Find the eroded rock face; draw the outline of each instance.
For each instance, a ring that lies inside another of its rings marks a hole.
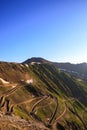
[[[4,115],[4,113],[0,112],[0,130],[24,130],[22,129],[27,130],[48,130],[48,128],[47,128],[42,124],[38,122],[32,121],[27,121],[18,117],[13,115],[14,116]]]

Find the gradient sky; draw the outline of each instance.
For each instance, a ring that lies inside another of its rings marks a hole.
[[[42,57],[49,60],[53,61],[62,62],[67,62],[76,63],[87,62],[87,0],[0,0],[0,61],[22,62],[23,61],[29,58],[34,57]]]

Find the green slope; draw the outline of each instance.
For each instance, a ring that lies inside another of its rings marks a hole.
[[[46,64],[48,63],[38,64],[23,64],[5,63],[1,63],[0,66],[0,74],[1,78],[6,79],[10,82],[14,82],[21,86],[20,88],[5,98],[10,100],[10,107],[12,103],[14,106],[14,115],[18,116],[25,119],[29,121],[33,119],[37,122],[42,123],[42,122],[46,125],[44,126],[52,125],[53,129],[58,130],[63,130],[61,129],[67,130],[71,129],[72,130],[76,130],[74,129],[81,130],[86,129],[87,119],[87,115],[85,110],[87,105],[87,85],[86,81],[76,79],[68,74],[60,71],[52,65]],[[2,94],[9,90],[5,85],[1,83],[0,92]],[[33,108],[32,108],[37,102],[39,102],[35,107],[35,115],[32,117],[30,114]],[[55,97],[58,101],[58,107],[55,115],[52,121],[50,120],[56,108],[57,104]],[[26,81],[30,79],[33,79],[33,83],[27,84]],[[42,98],[47,95],[48,96],[44,101]],[[40,103],[39,100],[43,100],[41,102]],[[1,108],[3,112],[5,110]],[[8,69],[5,68],[9,67],[8,68]]]

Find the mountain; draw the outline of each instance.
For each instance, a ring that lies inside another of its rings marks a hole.
[[[30,60],[28,60],[22,63],[16,63],[0,62],[0,129],[3,130],[10,130],[8,129],[15,130],[13,129],[22,130],[24,129],[29,130],[38,130],[36,129],[43,130],[86,130],[87,126],[87,112],[86,114],[87,106],[87,83],[85,80],[79,79],[63,71],[58,70],[54,65],[53,63],[41,58],[35,59],[37,58],[33,58]]]
[[[22,63],[24,63],[28,64],[33,62],[34,63],[51,63],[51,61],[49,61],[43,58],[39,57],[35,58],[37,57],[32,57],[34,58],[28,59],[27,60]]]
[[[37,58],[39,57],[35,58],[36,57],[29,59],[24,62],[25,63],[33,63],[31,62],[36,63],[48,63],[53,65],[62,71],[64,71],[70,74],[80,78],[85,79],[87,80],[87,63],[73,64],[66,62],[68,63],[62,63],[49,61],[42,58]]]
[[[66,71],[72,74],[74,74],[82,76],[82,77],[87,79],[87,63],[74,64],[68,63],[54,63],[54,65],[62,70],[64,69]]]

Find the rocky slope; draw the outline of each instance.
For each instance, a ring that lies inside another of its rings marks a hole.
[[[31,61],[33,62],[22,63],[22,64],[18,63],[14,63],[0,62],[0,129],[3,130],[15,130],[13,129],[22,130],[22,129],[29,130],[51,130],[49,129],[58,130],[86,130],[87,124],[87,115],[86,111],[87,103],[87,83],[86,81],[75,78],[64,72],[62,72],[56,68],[51,64],[46,63],[48,62],[43,61],[43,63],[39,62]]]

